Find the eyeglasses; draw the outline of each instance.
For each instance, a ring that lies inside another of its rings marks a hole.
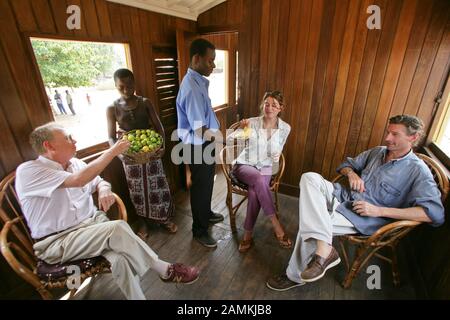
[[[73,143],[75,141],[71,134],[69,134],[65,136],[66,140],[67,140]]]

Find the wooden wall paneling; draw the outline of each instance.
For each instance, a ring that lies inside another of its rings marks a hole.
[[[63,0],[49,0],[50,6],[52,10],[52,14],[55,22],[56,28],[57,33],[60,35],[73,36],[74,34],[73,30],[69,30],[67,27],[66,23],[67,19],[69,16],[66,12],[68,5],[67,6],[67,1]]]
[[[362,2],[360,1],[350,1],[344,29],[345,30],[343,39],[342,48],[340,52],[339,64],[337,76],[337,82],[333,98],[331,116],[329,128],[327,136],[325,151],[323,159],[321,172],[328,178],[334,177],[335,173],[335,169],[332,166],[332,161],[338,136],[346,89],[349,75],[352,53],[352,49],[357,30],[356,26],[358,22],[359,14]]]
[[[450,6],[447,5],[448,2],[438,1],[436,5],[435,13],[432,18],[424,43],[412,83],[410,89],[404,110],[404,114],[417,114],[419,108],[419,104],[421,100],[426,86],[429,81],[430,72],[443,36],[443,32],[446,24],[450,16]]]
[[[415,14],[419,2],[416,0],[411,1],[403,1],[403,6],[400,14],[399,21],[393,42],[386,73],[376,114],[368,144],[368,148],[374,147],[380,144],[381,140],[380,137],[384,136],[384,129],[388,120],[391,106],[394,96],[396,88],[393,84],[397,84],[400,76],[400,73],[405,56],[409,38],[413,26]]]
[[[272,89],[284,91],[283,88],[285,73],[281,71],[284,70],[285,66],[287,62],[286,58],[287,54],[287,44],[289,29],[288,30],[289,22],[290,12],[289,8],[290,0],[283,0],[278,3],[279,16],[278,21],[279,19],[279,34],[276,42],[273,43],[277,46],[273,49],[276,53],[275,60],[270,63],[272,68],[271,73],[272,74],[271,78],[273,82],[271,85]]]
[[[73,32],[76,37],[85,38],[87,38],[88,34],[88,28],[86,23],[85,14],[85,8],[82,4],[82,0],[68,0],[67,2],[67,6],[66,8],[71,5],[76,5],[81,8],[80,9],[80,29],[74,29]],[[67,21],[67,18],[71,15],[66,13],[65,17]]]
[[[267,90],[268,69],[269,51],[270,27],[271,25],[270,20],[270,8],[271,0],[262,0],[262,16],[261,20],[260,43],[260,47],[259,52],[260,56],[259,60],[260,66],[260,80],[257,92],[257,97],[261,96],[263,92]],[[255,103],[250,106],[250,112],[249,117],[255,116],[258,112],[258,105],[256,105],[257,98]]]
[[[252,34],[250,30],[252,18],[255,19],[254,15],[250,14],[250,8],[252,3],[246,0],[243,7],[243,12],[244,18],[239,30],[238,47],[238,84],[238,96],[237,98],[238,102],[237,113],[240,119],[244,117],[244,106],[249,106],[250,89],[248,86],[251,76],[251,56],[253,52],[251,49],[252,41]],[[252,5],[256,5],[254,1]],[[259,30],[259,26],[255,31]],[[257,3],[260,4],[259,0]]]
[[[357,144],[360,132],[369,90],[371,83],[375,66],[374,64],[380,41],[382,30],[384,29],[387,19],[383,19],[381,30],[376,29],[367,31],[367,39],[363,56],[363,59],[358,81],[356,96],[353,105],[353,110],[348,132],[345,151],[343,155],[346,157],[355,155]],[[375,2],[381,9],[382,14],[386,15],[390,6],[385,0]]]
[[[332,2],[326,4],[323,9],[319,38],[319,47],[317,57],[316,67],[313,85],[313,91],[311,103],[309,120],[305,147],[303,155],[304,160],[302,172],[311,171],[313,166],[313,160],[316,156],[314,152],[318,135],[320,120],[322,112],[327,71],[336,67],[333,65],[329,64],[330,49],[333,30],[333,23],[336,4]]]
[[[384,23],[382,27],[378,49],[372,73],[372,77],[364,111],[361,127],[358,140],[354,154],[358,154],[367,149],[376,114],[379,101],[380,98],[392,47],[403,1],[397,0],[399,1],[388,2],[388,6],[385,15]]]
[[[37,25],[37,29],[35,30],[45,34],[52,34],[56,33],[56,27],[48,0],[30,0],[30,1]]]
[[[431,18],[434,6],[436,5],[435,0],[432,4],[430,1],[419,1],[419,2],[413,27],[411,31],[407,49],[400,75],[390,110],[390,115],[403,114],[404,109],[407,98],[420,55],[421,51]],[[378,140],[381,145],[383,137],[379,136]],[[383,133],[386,127],[386,122],[384,125]]]
[[[26,40],[20,36],[20,33],[16,26],[15,19],[7,1],[0,1],[0,27],[4,34],[0,39],[0,43],[2,44],[6,60],[11,70],[11,74],[10,79],[14,79],[15,83],[11,88],[20,88],[19,94],[21,102],[24,106],[23,114],[27,116],[30,122],[33,127],[37,126],[50,120],[51,118],[49,111],[45,107],[45,101],[43,96],[35,85],[39,80],[33,70],[31,53],[24,44]]]
[[[259,110],[259,106],[261,99],[261,91],[265,90],[261,88],[262,70],[261,65],[262,59],[260,53],[261,38],[266,36],[262,33],[263,15],[264,10],[262,1],[256,1],[258,2],[250,1],[252,2],[251,6],[246,14],[254,13],[249,28],[246,32],[251,32],[251,46],[250,67],[249,74],[247,74],[250,78],[246,85],[250,87],[250,95],[248,96],[247,103],[243,109],[243,117],[250,117],[255,115],[255,111]],[[248,87],[241,92],[241,93],[246,91]],[[241,67],[244,63],[240,63]]]
[[[0,69],[2,76],[0,79],[0,88],[2,97],[0,107],[2,108],[1,131],[3,135],[2,142],[2,154],[0,154],[0,158],[7,173],[14,170],[18,163],[33,158],[35,154],[28,143],[28,134],[32,128],[24,105],[18,92],[8,65],[2,45],[0,45]]]
[[[294,132],[292,128],[295,124],[291,121],[296,113],[296,107],[293,102],[296,92],[294,92],[295,80],[295,65],[300,61],[297,58],[298,34],[295,32],[289,32],[286,47],[286,52],[284,70],[282,71],[285,75],[283,84],[285,100],[285,108],[280,116],[291,125],[291,132],[285,145],[283,150],[285,157],[290,159],[293,157],[294,151],[290,146],[293,141]],[[288,30],[299,30],[300,22],[299,16],[300,18],[301,1],[291,0],[289,3],[288,9],[290,13],[288,21]],[[288,183],[292,183],[290,177],[284,177],[282,181],[287,181]]]
[[[108,6],[106,1],[104,0],[93,0],[96,9],[99,26],[100,31],[100,35],[105,38],[108,38],[112,37],[112,33],[111,24]],[[90,1],[92,0],[87,0]]]
[[[433,110],[436,98],[439,91],[444,90],[445,83],[447,79],[450,66],[450,19],[449,19],[446,26],[445,35],[440,45],[436,58],[433,63],[433,67],[431,71],[431,75],[424,92],[417,115],[426,123],[430,123],[429,129],[431,128],[431,124],[435,116],[437,110]],[[444,102],[440,104],[444,107]]]
[[[289,150],[293,150],[291,154],[296,156],[286,163],[287,172],[293,173],[285,176],[289,177],[290,184],[294,185],[298,185],[298,180],[300,173],[297,163],[298,159],[302,157],[297,148],[297,142],[299,141],[300,131],[299,129],[301,126],[300,122],[303,115],[303,108],[302,99],[305,80],[306,62],[306,58],[308,50],[308,38],[311,25],[312,2],[311,0],[301,1],[301,5],[299,18],[300,20],[299,31],[297,35],[297,48],[295,57],[293,89],[293,98],[290,104],[295,111],[290,121],[291,127],[291,131],[288,143]]]
[[[331,168],[332,171],[339,165],[343,158],[347,156],[345,153],[345,148],[348,136],[349,126],[351,121],[354,104],[357,93],[358,85],[366,44],[367,34],[368,30],[366,24],[366,9],[371,3],[372,1],[364,0],[360,8],[364,9],[359,11],[358,21],[356,29],[356,36],[352,48],[350,66],[344,100],[340,119],[339,126]]]
[[[335,12],[333,20],[330,43],[329,55],[327,65],[320,119],[317,131],[317,137],[315,145],[314,156],[313,160],[312,171],[317,172],[321,172],[327,141],[328,134],[331,127],[335,126],[335,123],[331,123],[334,94],[336,90],[341,51],[343,43],[343,39],[346,29],[345,29],[349,8],[349,0],[343,1],[335,8]]]
[[[136,8],[134,8],[127,6],[123,5],[119,5],[119,12],[122,29],[122,32],[123,36],[129,39],[133,39],[132,29],[131,20],[131,11]]]
[[[302,168],[304,163],[307,135],[309,128],[309,124],[311,112],[314,112],[312,104],[312,101],[314,93],[314,86],[316,73],[318,52],[319,51],[320,37],[324,7],[324,1],[313,1],[310,26],[307,43],[308,47],[306,54],[306,63],[304,77],[302,98],[300,103],[301,107],[301,115],[299,120],[296,124],[295,130],[299,132],[296,145],[296,149],[299,155],[300,155],[297,161],[295,161],[294,172],[298,173],[303,172]]]
[[[149,25],[149,16],[146,14],[149,12],[142,10],[138,10],[139,20],[140,27],[141,31],[142,40],[144,44],[150,44],[151,42],[151,29]]]
[[[147,15],[150,22],[150,24],[151,42],[158,43],[163,43],[162,39],[160,35],[162,28],[161,26],[160,15],[156,14],[157,13],[148,12]]]
[[[130,50],[133,67],[133,72],[135,77],[136,83],[136,90],[137,94],[143,96],[148,97],[148,85],[152,82],[148,82],[146,75],[146,68],[144,62],[145,58],[143,52],[142,35],[139,20],[138,9],[134,8],[128,8],[128,13],[122,12],[122,15],[128,14],[128,19],[123,19],[124,29],[128,38],[130,39],[132,50]]]
[[[122,22],[121,9],[121,5],[120,5],[113,3],[107,2],[107,6],[108,10],[110,23],[111,25],[112,37],[124,37],[125,33],[123,29]]]
[[[95,1],[91,0],[81,0],[81,6],[83,13],[84,20],[84,24],[86,29],[87,35],[92,38],[99,38],[101,34],[100,31],[99,20],[98,22],[97,12],[95,4]]]
[[[37,30],[37,25],[34,17],[32,8],[29,0],[10,0],[10,3],[13,9],[17,21],[19,25],[19,30],[23,32],[32,32]]]
[[[19,150],[17,146],[17,142],[14,138],[14,134],[9,125],[5,112],[6,108],[3,101],[0,101],[0,129],[3,136],[0,140],[0,163],[2,169],[0,173],[0,179],[3,179],[6,174],[15,170],[17,166],[17,163],[20,163],[24,161],[24,159]],[[1,65],[0,68],[1,71]]]

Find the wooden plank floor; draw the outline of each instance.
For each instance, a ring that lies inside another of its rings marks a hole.
[[[207,249],[192,239],[191,227],[192,221],[188,193],[181,191],[174,196],[176,215],[174,219],[180,229],[173,235],[166,233],[162,228],[155,226],[150,229],[151,234],[148,240],[149,247],[156,251],[161,259],[171,262],[181,262],[198,266],[202,270],[199,280],[190,285],[180,285],[163,283],[151,269],[142,279],[141,284],[147,298],[153,300],[192,300],[207,300],[211,299],[228,300],[279,299],[284,300],[353,299],[415,299],[417,296],[409,278],[408,271],[400,253],[400,264],[402,284],[399,288],[393,287],[390,266],[378,259],[371,260],[370,264],[378,264],[381,269],[381,289],[369,290],[366,285],[369,274],[362,272],[355,280],[352,287],[346,291],[339,285],[344,276],[345,268],[343,263],[327,272],[326,276],[319,281],[283,292],[272,291],[266,287],[265,282],[270,276],[284,272],[292,250],[279,247],[273,233],[269,220],[261,213],[255,228],[254,238],[255,246],[244,255],[237,251],[239,240],[243,234],[243,223],[246,207],[244,203],[237,220],[238,234],[232,234],[229,227],[228,212],[225,205],[226,185],[223,175],[219,172],[216,177],[212,205],[213,210],[225,214],[226,220],[211,227],[212,235],[219,241],[216,249]],[[86,291],[80,293],[78,299],[125,299],[113,281],[110,274],[99,276]],[[298,228],[298,198],[280,195],[280,220],[293,240]],[[238,196],[234,196],[234,201],[238,201]]]

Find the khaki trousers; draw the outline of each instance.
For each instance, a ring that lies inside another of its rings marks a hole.
[[[110,221],[104,212],[99,211],[91,218],[87,219],[78,225],[53,236],[47,238],[34,244],[35,253],[38,258],[51,264],[70,261],[103,255],[111,264],[112,276],[127,299],[137,299],[141,300],[145,298],[139,282],[139,277],[141,277],[159,261],[157,254],[149,248],[147,244],[134,234],[128,223],[122,220]]]

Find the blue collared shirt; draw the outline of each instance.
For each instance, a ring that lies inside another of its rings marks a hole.
[[[352,211],[352,201],[363,200],[377,206],[397,208],[406,208],[418,206],[422,207],[434,226],[438,226],[444,223],[444,209],[441,200],[441,194],[427,165],[412,152],[399,159],[392,160],[386,163],[383,162],[387,152],[387,147],[376,147],[360,154],[354,158],[348,158],[337,168],[337,172],[346,167],[350,167],[364,180],[365,192],[361,193],[352,191],[338,183],[334,183],[334,190],[333,194],[341,204],[335,209],[350,220],[359,232],[366,235],[370,235],[384,225],[393,222],[393,219],[377,217],[369,217],[361,216]]]
[[[194,131],[204,126],[214,132],[219,129],[219,123],[212,108],[210,99],[208,95],[209,80],[208,80],[197,72],[190,68],[189,68],[186,75],[183,79],[179,91],[176,102],[178,121],[178,136],[184,144],[188,144],[201,145],[206,141],[202,138],[194,134]]]

